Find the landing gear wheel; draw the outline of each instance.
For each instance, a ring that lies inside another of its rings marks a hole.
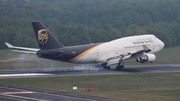
[[[106,65],[108,64],[106,63],[100,65],[104,68],[102,69],[110,70],[111,68],[111,67]]]
[[[116,67],[116,70],[120,70],[124,68],[124,65],[120,65]]]

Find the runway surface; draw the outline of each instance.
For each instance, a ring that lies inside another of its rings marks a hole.
[[[127,66],[123,69],[119,71],[113,70],[115,69],[110,70],[106,70],[98,68],[78,68],[51,68],[43,69],[21,70],[4,70],[0,71],[0,79],[7,78],[23,78],[36,77],[40,77],[57,76],[75,76],[92,75],[100,75],[117,74],[122,74],[139,73],[153,73],[170,72],[180,72],[180,65],[176,64],[178,65],[161,65],[141,66]]]
[[[47,91],[34,89],[30,88],[20,87],[5,85],[0,85],[0,100],[3,101],[117,101],[112,99],[103,98],[88,96],[84,96],[69,94],[57,92],[51,91]]]

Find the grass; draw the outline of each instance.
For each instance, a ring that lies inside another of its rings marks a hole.
[[[89,76],[85,76],[63,77],[59,77],[27,78],[5,79],[1,79],[1,84],[8,84],[22,86],[48,90],[52,90],[62,92],[78,94],[83,95],[87,95],[96,96],[115,99],[119,100],[130,101],[179,101],[180,99],[180,82],[179,77],[180,79],[180,73],[148,73],[146,74],[129,74],[111,75]],[[93,88],[96,90],[93,92],[84,92],[85,87],[86,88]],[[73,85],[74,86],[78,86],[78,90],[72,90]]]

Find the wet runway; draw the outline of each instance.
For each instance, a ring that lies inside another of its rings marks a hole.
[[[3,101],[117,101],[115,100],[109,99],[96,97],[88,96],[84,96],[69,94],[57,92],[51,91],[47,91],[34,89],[30,88],[20,87],[5,85],[0,85],[0,100]]]
[[[100,75],[117,74],[122,74],[139,73],[153,73],[170,72],[180,72],[180,65],[176,64],[178,65],[172,64],[174,65],[156,65],[142,66],[144,65],[138,66],[127,66],[123,69],[119,71],[113,70],[115,69],[110,70],[106,70],[98,68],[93,68],[95,69],[89,68],[84,69],[80,68],[79,69],[69,68],[53,68],[41,69],[23,70],[6,70],[0,71],[0,79],[7,78],[23,78],[36,77],[40,77],[57,76],[75,76],[92,75]]]

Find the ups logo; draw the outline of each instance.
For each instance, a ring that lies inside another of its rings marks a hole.
[[[38,31],[38,39],[39,43],[44,44],[48,41],[48,33],[46,29],[42,29]]]

